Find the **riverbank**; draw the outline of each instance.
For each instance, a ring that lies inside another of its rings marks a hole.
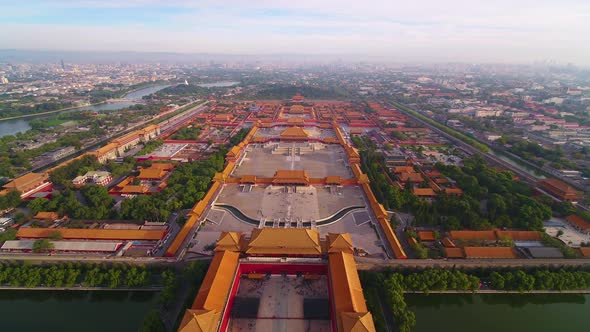
[[[585,331],[590,323],[590,295],[554,294],[449,294],[441,295],[435,294],[427,295],[411,294],[405,296],[409,310],[415,313],[416,325],[412,328],[412,332],[450,331],[459,332],[494,332],[504,328],[510,331],[530,332]]]
[[[84,106],[72,106],[44,112],[37,112],[30,114],[24,114],[7,117],[0,119],[0,137],[26,132],[32,128],[29,122],[33,120],[46,118],[63,114],[85,111],[86,110],[93,112],[117,111],[138,104],[145,104],[142,99],[145,95],[150,95],[170,85],[155,85],[151,84],[147,87],[137,88],[133,90],[128,90],[121,92],[125,98],[129,98],[129,100],[113,102],[107,100],[99,103],[95,103]]]
[[[79,108],[96,106],[108,103],[106,102],[100,102],[102,103],[97,103],[80,106],[73,106],[56,110],[37,113],[28,114],[16,116],[1,118],[0,117],[0,122],[5,121],[18,119],[45,115],[57,113]]]
[[[109,104],[109,100],[98,103],[94,103],[86,105],[78,106],[72,106],[51,111],[41,112],[8,117],[0,118],[0,122],[4,121],[13,120],[46,115],[58,113],[78,108],[82,109],[88,107],[92,107],[107,104]],[[149,89],[155,87],[162,87],[162,89],[169,87],[171,85],[165,85],[164,82],[153,82],[153,83],[142,85],[133,89],[129,90],[123,90],[115,96],[118,98],[124,98],[131,94],[142,90]]]
[[[426,292],[420,291],[405,290],[404,293],[407,294],[590,294],[590,289],[570,290],[535,290],[527,291],[523,292],[514,290],[504,290],[482,289],[472,291],[468,290],[434,290]]]
[[[155,292],[88,291],[63,291],[47,292],[25,291],[10,291],[0,291],[0,311],[2,318],[2,331],[34,331],[38,330],[68,332],[73,332],[82,330],[86,332],[115,331],[137,331],[147,313],[157,304],[158,296]]]
[[[0,286],[0,291],[114,291],[137,292],[142,292],[146,291],[151,292],[161,292],[164,286],[140,287],[111,288],[107,287],[82,287],[84,286],[76,287],[22,287],[4,286]]]

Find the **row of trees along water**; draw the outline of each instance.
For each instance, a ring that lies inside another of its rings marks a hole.
[[[543,291],[585,290],[590,289],[590,271],[578,269],[567,270],[563,269],[553,270],[543,269],[521,270],[493,270],[481,269],[469,272],[456,270],[431,269],[422,271],[402,271],[394,273],[390,271],[381,272],[365,271],[359,271],[368,308],[372,313],[377,331],[387,331],[387,325],[386,316],[390,315],[400,332],[409,332],[415,324],[415,314],[407,307],[404,297],[405,291],[413,291],[427,293],[434,291],[476,291],[480,289],[486,289],[502,291],[516,291],[520,292]]]
[[[169,269],[139,267],[122,264],[115,264],[109,265],[103,264],[67,263],[63,264],[39,265],[4,263],[0,265],[0,286],[25,287],[33,288],[38,287],[106,287],[115,289],[120,287],[131,288],[166,285],[167,277],[174,271]]]

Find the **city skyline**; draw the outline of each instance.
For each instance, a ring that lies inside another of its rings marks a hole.
[[[68,1],[30,1],[25,5],[1,0],[3,11],[0,15],[0,45],[5,49],[92,51],[111,52],[129,51],[144,52],[242,54],[246,55],[273,54],[343,55],[353,58],[379,57],[394,62],[476,62],[527,63],[550,61],[590,66],[590,47],[585,42],[585,32],[590,30],[590,4],[578,0],[560,1],[501,0],[493,3],[476,5],[460,0],[445,2],[444,6],[434,1],[423,1],[411,4],[396,1],[383,4],[378,1],[352,2],[330,1],[301,1],[294,3],[283,1],[250,1],[246,4],[239,1],[211,2],[140,0],[121,3],[114,1],[79,1],[74,4]]]

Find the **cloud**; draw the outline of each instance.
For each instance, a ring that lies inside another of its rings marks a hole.
[[[392,56],[410,59],[426,55],[461,61],[502,61],[527,62],[549,58],[586,64],[590,62],[587,34],[590,29],[590,2],[582,0],[499,0],[489,1],[457,0],[385,1],[301,0],[297,1],[269,0],[184,1],[180,0],[156,0],[48,1],[32,0],[25,6],[8,0],[0,15],[0,45],[7,48],[162,51],[225,53],[281,53],[290,52],[320,54],[335,52]]]

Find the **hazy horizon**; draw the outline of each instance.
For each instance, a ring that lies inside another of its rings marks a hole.
[[[563,64],[570,63],[585,67],[590,66],[590,47],[586,35],[590,30],[590,3],[582,0],[551,1],[547,0],[502,0],[474,5],[472,1],[458,0],[444,1],[422,0],[409,3],[398,1],[315,1],[303,0],[298,2],[261,0],[247,1],[227,0],[223,1],[141,0],[122,1],[109,0],[97,1],[33,0],[22,3],[0,0],[3,9],[0,15],[0,48],[12,50],[119,52],[156,52],[180,54],[208,54],[254,56],[259,55],[295,55],[373,58],[385,58],[395,62],[531,63],[553,61]]]

